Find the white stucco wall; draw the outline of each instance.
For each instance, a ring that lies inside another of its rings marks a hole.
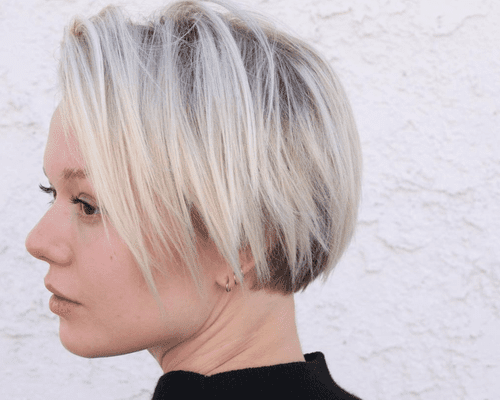
[[[493,0],[246,0],[258,9],[274,16],[326,54],[346,87],[357,119],[364,152],[364,191],[358,231],[353,244],[329,281],[323,287],[319,281],[296,297],[298,329],[304,352],[324,351],[332,375],[341,386],[366,400],[406,400],[449,399],[494,400],[500,398],[500,142],[500,3]],[[75,0],[0,0],[0,246],[0,399],[59,400],[149,399],[162,370],[147,352],[112,358],[86,360],[64,350],[58,339],[58,318],[48,310],[49,294],[42,284],[48,265],[29,256],[24,247],[25,236],[47,209],[47,199],[36,186],[46,182],[42,170],[42,157],[51,114],[56,105],[56,56],[63,28],[73,14],[98,11],[107,1]],[[149,0],[128,9],[150,11],[165,2]]]

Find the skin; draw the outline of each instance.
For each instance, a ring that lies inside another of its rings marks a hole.
[[[78,303],[58,311],[60,318],[60,339],[66,350],[83,357],[105,357],[148,349],[159,363],[164,373],[175,370],[185,370],[207,375],[238,369],[304,361],[296,327],[293,295],[270,294],[264,291],[243,293],[240,282],[235,286],[231,269],[212,241],[198,241],[197,246],[200,256],[204,288],[207,295],[206,300],[201,300],[188,274],[173,273],[183,267],[179,258],[165,261],[165,275],[155,275],[155,281],[167,315],[162,319],[155,301],[130,251],[111,224],[108,224],[110,240],[106,239],[102,218],[95,201],[95,193],[89,179],[64,180],[61,176],[64,168],[85,168],[73,136],[66,143],[59,113],[57,109],[52,119],[44,157],[44,169],[51,185],[56,192],[54,203],[26,238],[26,248],[31,255],[49,264],[49,270],[45,278],[45,284]],[[240,251],[241,266],[247,288],[255,277],[255,264],[249,248]],[[73,195],[93,206],[89,207],[70,203]],[[227,293],[225,288],[229,278],[231,292]]]

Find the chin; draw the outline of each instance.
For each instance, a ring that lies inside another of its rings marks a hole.
[[[120,355],[127,354],[146,349],[148,346],[133,346],[119,339],[114,335],[105,335],[101,332],[92,332],[84,331],[80,329],[76,329],[61,321],[59,332],[59,336],[61,343],[66,350],[78,356],[85,358],[95,358],[110,357]]]
[[[81,357],[86,358],[97,358],[110,357],[127,354],[144,349],[128,349],[112,347],[112,348],[105,346],[99,346],[94,343],[91,344],[80,341],[66,340],[67,339],[60,338],[62,344],[65,349],[74,354]]]
[[[65,336],[60,334],[60,339],[61,343],[65,349],[74,354],[81,357],[86,358],[95,358],[106,357],[114,355],[94,343],[91,344],[83,340],[76,340],[73,338],[69,338]]]
[[[80,345],[78,346],[74,346],[73,343],[68,343],[62,340],[61,341],[61,342],[64,348],[73,354],[84,358],[95,358],[106,357],[110,356],[110,354],[104,353],[95,349],[91,349],[85,346]]]
[[[94,358],[105,357],[114,355],[109,352],[109,348],[103,342],[102,338],[97,335],[93,335],[89,332],[81,332],[83,331],[70,326],[61,319],[59,331],[59,336],[61,343],[66,350],[78,356],[86,358]]]

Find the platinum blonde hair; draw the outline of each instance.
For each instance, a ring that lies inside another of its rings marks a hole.
[[[325,282],[349,244],[355,228],[360,195],[361,155],[358,133],[349,103],[339,80],[326,61],[306,43],[279,30],[266,18],[228,2],[214,1],[177,1],[156,13],[146,22],[136,23],[128,19],[120,8],[109,6],[91,18],[75,18],[66,30],[62,44],[59,78],[62,90],[61,114],[73,129],[100,207],[133,254],[155,298],[159,299],[153,271],[165,272],[161,262],[178,254],[201,292],[200,275],[196,240],[212,240],[241,283],[244,279],[239,263],[239,251],[249,245],[255,261],[257,281],[252,289],[292,294],[304,288],[321,274]],[[226,12],[217,11],[213,4],[221,5]]]

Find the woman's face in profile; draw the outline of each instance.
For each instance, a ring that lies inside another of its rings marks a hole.
[[[52,119],[44,157],[44,168],[55,197],[53,204],[27,237],[26,246],[31,255],[49,263],[49,270],[45,278],[45,286],[57,295],[50,299],[50,309],[60,317],[60,340],[69,351],[84,357],[97,357],[128,353],[160,345],[173,346],[194,334],[202,325],[214,302],[210,301],[201,302],[196,295],[196,290],[190,279],[177,274],[169,274],[168,280],[163,276],[156,276],[157,287],[168,317],[162,320],[156,303],[131,253],[112,226],[108,224],[109,242],[105,233],[101,214],[95,201],[95,194],[91,184],[82,173],[75,172],[85,168],[73,137],[66,143],[59,113],[57,109]],[[167,271],[179,268],[179,260],[168,260],[165,266]],[[61,300],[60,296],[72,301]]]

